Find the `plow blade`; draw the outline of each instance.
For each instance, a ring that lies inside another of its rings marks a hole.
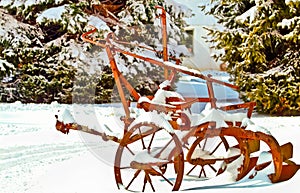
[[[294,165],[283,165],[280,177],[278,181],[279,182],[286,181],[292,178],[300,168],[300,165],[292,164]]]
[[[281,174],[279,179],[278,182],[280,182],[288,180],[293,177],[300,168],[300,165],[295,164],[295,163],[290,160],[289,159],[293,157],[293,147],[291,143],[288,143],[281,146],[281,153],[283,157],[283,162],[284,162],[288,165],[283,165],[282,168]]]
[[[282,163],[282,167],[279,179],[275,181],[277,182],[275,183],[288,180],[293,177],[300,168],[300,166],[289,160],[293,155],[293,147],[291,143],[287,143],[281,146],[280,145],[280,150],[281,154],[283,163]],[[270,161],[263,163],[257,164],[259,157],[251,157],[250,160],[249,165],[246,172],[244,173],[248,173],[252,170],[255,169],[255,171],[259,171],[264,169],[271,164],[273,163]],[[284,163],[288,165],[283,165],[283,164]],[[252,178],[253,176],[252,177],[250,176],[249,178]]]

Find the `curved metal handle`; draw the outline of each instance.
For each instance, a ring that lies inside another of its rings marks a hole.
[[[90,35],[96,32],[97,32],[97,28],[94,26],[89,26],[93,28],[89,31],[87,32],[86,32],[81,35],[81,38],[83,41],[91,43],[101,47],[105,48],[105,44],[100,43],[99,40],[92,39],[91,37],[87,37]]]

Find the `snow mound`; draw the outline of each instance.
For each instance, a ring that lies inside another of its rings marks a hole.
[[[57,116],[57,120],[64,123],[65,124],[75,123],[75,120],[71,113],[68,109],[63,109],[65,110],[60,111],[62,110],[58,110]]]
[[[270,163],[268,166],[260,170],[258,170],[254,167],[240,182],[250,181],[248,180],[251,179],[251,181],[259,181],[272,183],[268,176],[270,174],[276,173],[275,172],[274,164],[273,160],[272,155],[271,153],[266,151],[262,151],[259,156],[257,161],[256,165],[262,165],[260,164]]]
[[[50,8],[44,11],[37,17],[36,22],[38,23],[42,23],[45,19],[57,21],[62,20],[62,15],[65,11],[66,13],[65,5],[62,6]]]
[[[149,153],[147,149],[145,150],[144,150],[135,155],[133,162],[134,161],[135,161],[139,163],[151,164],[152,163],[168,163],[169,161],[165,159],[157,158],[156,158],[152,155],[150,154]],[[153,154],[153,152],[151,153]]]
[[[204,118],[199,120],[198,124],[196,121],[196,125],[200,125],[202,123],[214,121],[216,122],[216,126],[217,128],[224,127],[228,127],[228,126],[225,121],[224,112],[220,110],[216,109],[213,109],[206,111],[204,115]]]
[[[163,128],[167,130],[170,133],[174,133],[173,127],[172,127],[168,121],[170,118],[166,115],[162,113],[158,113],[157,111],[154,111],[150,112],[145,112],[143,113],[134,120],[130,126],[129,129],[131,129],[136,125],[142,123],[152,123],[159,127],[159,128]]]
[[[240,126],[245,127],[246,127],[245,130],[249,130],[255,132],[261,132],[267,134],[267,135],[271,135],[271,133],[267,128],[257,125],[255,125],[255,124],[252,120],[248,118],[244,118],[242,121],[242,125]]]

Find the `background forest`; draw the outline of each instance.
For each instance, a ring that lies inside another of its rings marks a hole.
[[[154,5],[161,5],[165,7],[168,13],[168,28],[169,42],[174,43],[174,47],[184,41],[185,36],[182,30],[185,25],[184,17],[191,17],[191,12],[186,7],[172,0],[126,0],[95,0],[91,1],[41,0],[0,0],[0,77],[1,83],[0,101],[5,102],[12,102],[18,100],[25,103],[49,103],[54,100],[63,103],[103,103],[115,101],[118,95],[113,93],[114,83],[104,50],[82,41],[79,36],[89,29],[88,24],[95,25],[99,30],[98,37],[103,38],[110,31],[114,31],[128,41],[136,41],[151,45],[155,48],[161,47],[160,23]],[[206,13],[214,16],[222,27],[217,29],[209,29],[215,48],[220,49],[222,54],[214,56],[225,63],[234,83],[240,86],[240,94],[243,99],[257,101],[257,111],[272,114],[291,115],[300,114],[300,54],[299,50],[300,42],[300,0],[207,0],[199,2],[199,7]],[[137,60],[119,54],[118,62],[127,78],[144,94],[150,94],[156,90],[156,82],[160,81],[162,74],[159,70]],[[113,21],[118,21],[119,25],[108,19],[107,8],[114,14]],[[138,27],[141,33],[121,27]],[[175,50],[170,50],[170,54],[176,55],[181,54]],[[138,53],[142,51],[135,47],[132,51]]]
[[[216,57],[228,64],[228,71],[232,76],[234,81],[240,88],[240,93],[243,99],[248,100],[257,101],[257,111],[273,114],[287,115],[300,114],[300,14],[300,0],[211,0],[210,3],[202,7],[207,13],[215,16],[225,29],[211,30],[211,35],[214,37],[212,41],[215,43],[217,48],[224,50],[222,54]]]
[[[118,94],[113,92],[114,82],[107,57],[104,49],[82,41],[80,37],[83,33],[91,29],[87,25],[95,25],[98,29],[97,38],[104,38],[111,30],[128,42],[150,43],[153,48],[161,47],[161,25],[155,5],[160,5],[165,7],[169,13],[168,18],[169,39],[179,43],[183,38],[181,31],[184,25],[183,16],[189,14],[188,10],[173,1],[151,0],[103,1],[67,1],[39,0],[35,1],[27,0],[0,0],[0,26],[0,68],[1,92],[0,101],[5,102],[12,102],[17,100],[26,103],[48,103],[55,101],[62,103],[103,103],[115,101]],[[120,69],[142,94],[148,94],[153,92],[157,89],[156,84],[162,77],[163,73],[158,69],[141,61],[118,54],[117,58]],[[132,47],[132,52],[139,53],[141,49]],[[170,50],[170,54],[175,54],[174,50]]]

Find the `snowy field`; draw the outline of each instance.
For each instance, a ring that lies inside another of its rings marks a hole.
[[[58,108],[71,108],[70,106],[57,104],[47,105],[25,105],[18,103],[12,104],[0,104],[0,193],[83,193],[116,192],[125,192],[127,191],[117,189],[114,177],[113,165],[112,165],[117,144],[113,142],[105,142],[94,136],[75,131],[71,131],[68,136],[56,131],[54,114]],[[276,192],[280,193],[284,192],[295,193],[300,191],[297,188],[300,181],[300,171],[293,178],[288,181],[275,184],[271,184],[265,177],[263,173],[254,180],[246,180],[232,184],[224,178],[216,178],[206,181],[199,181],[185,177],[181,186],[180,192],[203,192],[207,193],[214,192],[241,192],[245,193],[252,192]],[[281,145],[287,142],[292,142],[294,146],[294,156],[292,160],[299,164],[300,160],[300,117],[273,117],[258,115],[255,114],[252,119],[256,124],[266,126]],[[104,117],[118,113],[115,108],[102,106],[91,107],[96,111],[98,116]],[[166,184],[162,182],[162,187]]]

